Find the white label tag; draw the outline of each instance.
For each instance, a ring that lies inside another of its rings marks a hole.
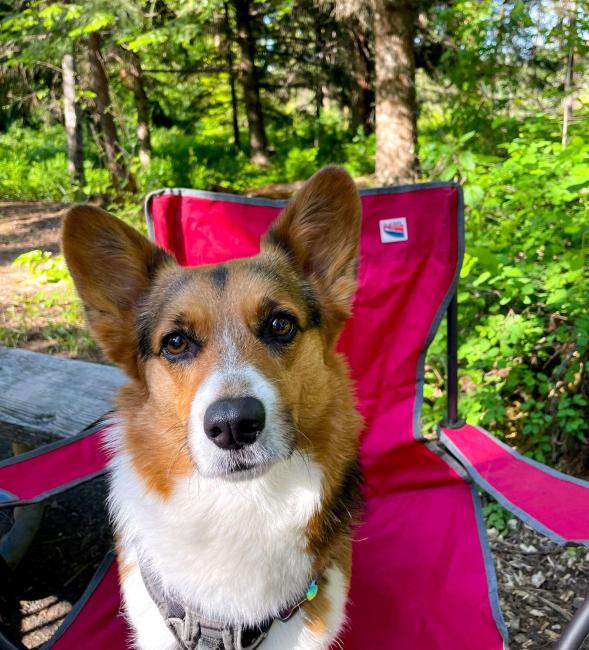
[[[399,218],[385,219],[379,221],[381,243],[392,243],[406,241],[408,240],[408,234],[406,218],[403,217]]]

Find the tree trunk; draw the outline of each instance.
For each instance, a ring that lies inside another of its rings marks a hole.
[[[252,162],[259,165],[268,165],[267,142],[260,96],[258,72],[255,62],[255,41],[252,30],[250,11],[250,0],[232,0],[236,12],[237,38],[240,51],[240,68],[249,130],[250,152]]]
[[[233,41],[229,17],[229,11],[228,4],[225,0],[224,5],[224,28],[226,40],[227,56],[227,60],[229,71],[229,78],[231,98],[232,114],[232,121],[234,145],[236,150],[240,151],[240,137],[238,121],[238,114],[237,99],[235,83],[235,75],[232,46]]]
[[[324,101],[323,82],[322,74],[324,67],[324,42],[318,17],[316,17],[315,26],[315,62],[316,66],[315,93],[315,113],[314,136],[314,147],[320,147],[321,126],[320,121]]]
[[[68,170],[72,186],[84,186],[83,147],[83,137],[80,112],[76,100],[75,64],[73,54],[64,54],[62,61],[63,97],[64,105],[64,120],[67,137],[68,159]]]
[[[572,115],[574,99],[573,85],[574,81],[574,66],[576,39],[576,25],[577,3],[573,1],[566,7],[568,15],[567,54],[567,60],[564,83],[563,116],[562,141],[562,146],[565,147],[568,143],[568,130]]]
[[[354,131],[361,125],[367,135],[374,131],[373,115],[375,96],[373,85],[373,76],[374,70],[372,58],[369,50],[367,34],[360,22],[356,21],[351,30],[351,36],[355,44],[354,53],[354,73],[357,89],[357,100],[352,109]]]
[[[418,164],[416,154],[416,117],[415,62],[413,45],[415,13],[414,3],[409,0],[375,0],[374,21],[376,72],[376,136],[377,140],[376,161],[376,176],[379,183],[384,184],[413,182],[416,177]]]
[[[101,136],[101,141],[115,190],[124,189],[131,191],[137,191],[135,179],[128,170],[122,156],[118,141],[116,129],[111,110],[108,79],[104,67],[99,34],[95,32],[88,37],[88,55],[90,70],[92,89],[95,95],[95,104]]]
[[[121,70],[121,77],[126,84],[132,91],[134,96],[137,119],[137,126],[136,130],[140,163],[143,168],[148,167],[151,161],[150,116],[149,102],[145,90],[143,70],[139,56],[134,52],[121,48],[123,55],[124,66]]]

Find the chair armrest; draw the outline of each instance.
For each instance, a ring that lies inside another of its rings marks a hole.
[[[472,480],[506,508],[523,521],[557,543],[589,546],[589,482],[566,475],[522,455],[481,428],[470,425],[464,425],[457,428],[440,427],[440,440],[449,452],[462,463]]]
[[[30,452],[13,457],[0,463],[0,507],[15,506],[37,503],[45,499],[91,479],[104,473],[109,459],[107,451],[103,444],[103,436],[110,426],[103,422],[70,438],[40,447]]]

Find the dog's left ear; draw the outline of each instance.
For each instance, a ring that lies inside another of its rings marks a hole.
[[[137,313],[141,300],[148,290],[162,266],[175,263],[174,259],[162,249],[153,244],[137,231],[112,215],[98,208],[88,205],[78,205],[69,210],[64,220],[62,235],[62,249],[77,290],[84,304],[91,331],[109,359],[119,365],[132,377],[138,377],[138,343],[136,329]]]
[[[361,216],[361,205],[359,195],[353,179],[344,169],[338,166],[327,166],[311,177],[292,199],[262,240],[262,250],[267,251],[273,247],[286,252],[296,267],[320,293],[321,311],[338,327],[350,314],[351,304],[356,287]]]

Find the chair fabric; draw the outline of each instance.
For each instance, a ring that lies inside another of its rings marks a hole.
[[[498,501],[528,524],[559,544],[575,544],[589,547],[589,482],[574,478],[550,468],[520,454],[480,427],[465,425],[458,428],[441,427],[441,439],[446,448],[460,461],[475,482]]]
[[[108,454],[102,443],[104,435],[108,427],[102,422],[74,436],[39,448],[6,460],[0,463],[0,506],[23,505],[39,502],[93,478],[105,473]]]
[[[108,553],[83,595],[70,612],[52,639],[43,646],[43,650],[122,650],[130,646],[130,632],[120,609],[121,601],[119,587],[119,577],[114,554]]]

